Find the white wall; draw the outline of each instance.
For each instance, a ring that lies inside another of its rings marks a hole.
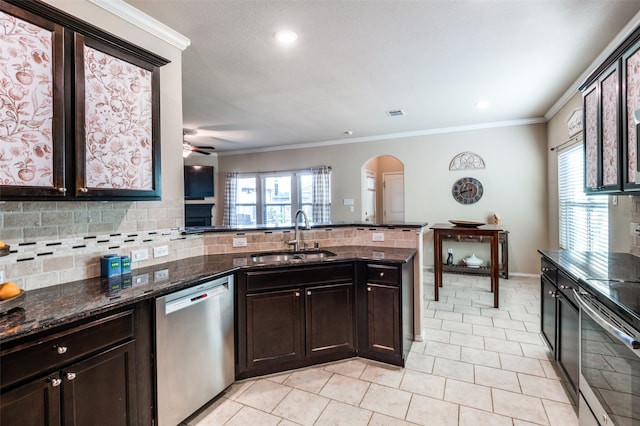
[[[548,246],[547,221],[546,124],[537,124],[506,127],[340,145],[225,156],[221,155],[218,160],[220,172],[235,171],[241,172],[283,170],[323,165],[332,165],[332,217],[334,221],[358,221],[361,215],[360,176],[362,166],[372,157],[380,155],[392,155],[404,164],[405,178],[405,218],[407,222],[445,222],[449,219],[485,221],[495,212],[502,216],[504,225],[510,232],[510,271],[518,273],[536,273],[539,269],[539,256],[536,250]],[[484,186],[484,196],[477,204],[464,206],[458,203],[451,197],[451,186],[459,177],[472,176],[478,178]],[[486,169],[469,171],[448,171],[449,163],[454,156],[463,151],[471,151],[481,156],[486,164]],[[425,265],[433,264],[431,232],[425,234]],[[353,213],[341,202],[345,198],[353,198],[357,204]]]

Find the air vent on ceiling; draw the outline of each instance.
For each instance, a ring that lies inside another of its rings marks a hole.
[[[399,109],[397,110],[392,110],[386,111],[386,114],[391,117],[401,116],[405,115],[405,112],[403,110]]]

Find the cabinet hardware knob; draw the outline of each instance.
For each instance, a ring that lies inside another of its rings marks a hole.
[[[371,287],[367,287],[367,291],[371,292],[372,291]]]
[[[55,387],[60,386],[62,382],[63,381],[59,378],[49,378],[48,380],[54,388]]]
[[[54,348],[56,352],[56,353],[61,355],[67,352],[68,348],[65,346],[55,346]]]
[[[555,293],[553,292],[555,291],[552,290],[548,291],[549,296],[550,295],[553,295]]]
[[[295,296],[298,297],[300,296],[300,292],[295,292]]]
[[[67,372],[66,375],[66,379],[70,381],[75,379],[76,377],[76,373],[71,372]]]
[[[570,290],[573,288],[570,286],[564,285],[560,285],[561,290],[562,289],[566,289]]]
[[[311,291],[307,291],[307,295],[310,296],[311,295]]]
[[[384,272],[380,272],[380,277],[383,277],[384,276]]]
[[[68,190],[64,187],[60,187],[56,189],[58,190],[58,191],[62,193],[64,193]]]
[[[81,187],[80,189],[79,187],[79,191],[83,193],[87,193],[88,191],[89,190],[85,187]]]

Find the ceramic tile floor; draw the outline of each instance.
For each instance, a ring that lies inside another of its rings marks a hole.
[[[539,333],[539,277],[512,277],[508,280],[500,280],[500,309],[493,309],[493,295],[488,290],[490,278],[445,273],[439,302],[433,302],[433,274],[427,271],[425,278],[424,342],[414,342],[404,369],[358,358],[236,382],[208,406],[186,422],[187,426],[234,425],[383,425],[387,426],[416,424],[425,425],[523,426],[530,425],[571,426],[578,424],[576,410],[568,396]]]

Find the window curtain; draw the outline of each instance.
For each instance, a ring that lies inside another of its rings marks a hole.
[[[561,248],[580,251],[608,251],[608,197],[600,195],[588,196],[584,194],[584,147],[582,142],[562,150],[558,154],[558,184],[559,218],[559,242]]]
[[[312,176],[313,180],[312,189],[312,221],[315,223],[326,223],[331,221],[331,198],[330,185],[331,167],[327,166],[318,167],[312,168]]]
[[[224,197],[225,203],[223,217],[223,225],[233,227],[237,226],[236,201],[238,172],[229,172],[225,174],[225,184]]]

